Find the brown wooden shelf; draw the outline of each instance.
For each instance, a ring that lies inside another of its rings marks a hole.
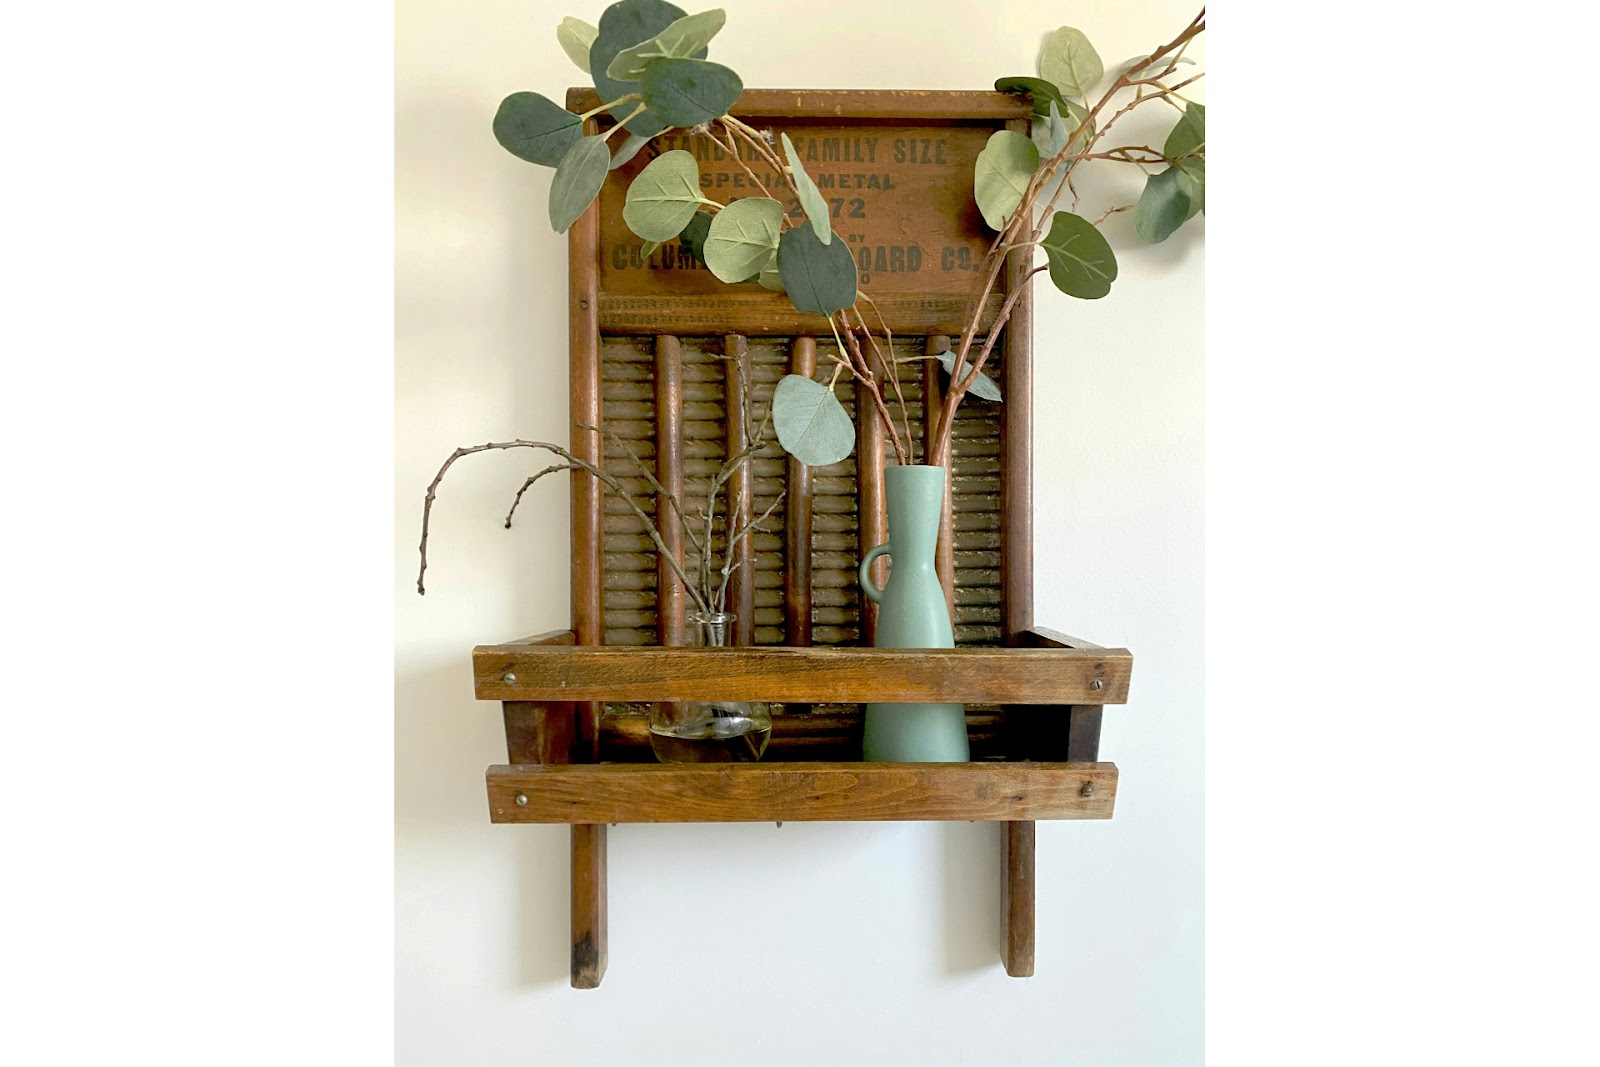
[[[491,822],[560,824],[804,821],[1004,821],[1054,819],[1111,819],[1119,773],[1112,763],[1039,763],[995,761],[978,763],[922,764],[835,762],[667,765],[654,764],[506,765],[489,767],[487,783]]]

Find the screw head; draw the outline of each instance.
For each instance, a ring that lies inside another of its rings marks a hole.
[[[507,671],[503,676],[502,680],[505,685],[515,685],[518,677],[512,672]]]
[[[1092,782],[1085,782],[1080,791],[1081,796],[1086,798],[1094,796],[1094,788]],[[522,798],[518,798],[520,803]]]
[[[1102,680],[1097,677],[1090,682],[1090,690],[1097,691],[1102,689],[1104,684]]]
[[[528,797],[524,794],[519,793],[515,796],[514,801],[517,806],[526,806],[528,803]]]

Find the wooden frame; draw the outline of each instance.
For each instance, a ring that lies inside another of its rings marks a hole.
[[[975,597],[995,613],[974,630],[996,647],[906,651],[837,645],[839,622],[817,623],[824,593],[836,606],[844,577],[815,563],[825,521],[838,528],[839,476],[785,461],[776,476],[785,491],[778,610],[750,567],[739,567],[730,586],[737,649],[683,649],[685,592],[651,547],[646,592],[634,593],[633,647],[607,647],[607,539],[617,537],[597,478],[571,474],[571,629],[473,650],[477,697],[503,701],[509,763],[488,768],[486,784],[492,822],[570,824],[572,856],[572,985],[593,989],[606,971],[606,827],[619,822],[843,820],[983,820],[1001,823],[1004,842],[1001,955],[1009,975],[1030,976],[1034,968],[1034,819],[1110,819],[1114,810],[1118,769],[1097,759],[1102,707],[1127,701],[1132,655],[1033,625],[1031,300],[1023,291],[997,352],[1004,401],[980,458],[953,468],[947,491],[998,500],[994,540],[975,553],[972,528],[946,522],[937,554],[958,626]],[[798,144],[858,165],[818,170],[841,186],[900,188],[899,198],[838,198],[835,213],[863,205],[857,231],[844,234],[861,262],[886,273],[875,305],[898,337],[912,337],[924,435],[930,435],[943,399],[935,353],[965,324],[964,265],[989,239],[971,202],[971,160],[995,129],[1027,131],[1032,106],[1020,97],[988,92],[748,90],[732,110],[742,118],[794,132]],[[686,375],[688,338],[723,361],[719,389],[731,397],[737,375],[751,381],[755,338],[771,371],[771,337],[790,337],[781,370],[811,376],[832,333],[821,318],[798,315],[784,297],[753,286],[708,288],[689,274],[662,282],[666,261],[633,259],[617,218],[622,188],[649,155],[624,166],[569,232],[571,449],[590,463],[605,464],[606,387],[631,389],[634,433],[648,432],[656,480],[680,498],[692,477],[689,426],[715,427],[727,455],[743,446],[744,424],[724,406],[716,423],[707,422],[704,365]],[[660,765],[650,761],[647,722],[636,702],[700,698],[754,699],[782,703],[765,759],[746,765]],[[965,702],[974,762],[962,764],[866,764],[859,762],[859,717],[842,704],[873,701]],[[873,418],[858,418],[859,439],[849,499],[861,548],[885,540],[883,430]],[[608,382],[606,347],[624,341],[650,385]],[[872,251],[873,227],[927,238],[928,250]],[[1025,280],[1029,256],[1014,252],[985,317]],[[762,486],[746,467],[730,522],[744,523]],[[870,646],[876,614],[863,601],[851,636]],[[600,104],[590,89],[569,91],[568,108],[581,113]],[[987,586],[963,585],[976,559],[991,577]],[[662,529],[669,551],[682,558],[682,537],[669,523]],[[725,164],[714,180],[745,181]],[[635,556],[633,581],[645,573]]]

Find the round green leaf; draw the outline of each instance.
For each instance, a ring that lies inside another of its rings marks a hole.
[[[726,16],[722,9],[714,9],[679,18],[652,39],[619,52],[607,67],[606,77],[618,81],[638,81],[651,61],[661,58],[682,58],[703,57],[710,41],[724,25]]]
[[[1062,26],[1050,35],[1046,42],[1040,62],[1040,70],[1042,77],[1057,86],[1065,96],[1086,100],[1090,92],[1103,76],[1104,70],[1102,61],[1084,34],[1075,28]]]
[[[784,286],[794,307],[802,313],[828,316],[855,303],[857,289],[857,269],[854,257],[844,242],[824,245],[810,227],[797,227],[784,232],[778,247],[778,268]]]
[[[1067,103],[1060,90],[1052,83],[1039,78],[1019,76],[998,79],[995,83],[996,91],[1010,93],[1026,93],[1031,94],[1035,115],[1041,117],[1048,116],[1048,104],[1053,101],[1059,104]]]
[[[712,220],[704,244],[704,259],[707,266],[718,279],[727,283],[737,283],[752,279],[764,269],[778,243],[779,230],[783,216],[782,204],[776,200],[762,197],[752,197],[735,201],[718,212]]]
[[[998,402],[1002,402],[1002,395],[999,387],[993,379],[980,371],[977,377],[969,388],[969,394],[978,398]],[[947,348],[944,352],[938,353],[936,357],[948,375],[953,375],[955,352]],[[963,368],[963,378],[971,371],[971,360]]]
[[[1135,212],[1135,228],[1140,238],[1149,243],[1159,243],[1167,239],[1191,214],[1191,197],[1182,180],[1182,172],[1176,168],[1169,168],[1148,178]]]
[[[699,262],[705,264],[705,255],[704,246],[714,217],[709,213],[702,210],[696,212],[679,236],[680,246]]]
[[[828,388],[803,376],[790,374],[781,379],[774,392],[771,407],[773,423],[782,448],[807,466],[824,466],[846,459],[854,449],[856,434],[854,425],[840,402]]]
[[[493,122],[493,132],[498,142],[512,154],[527,161],[546,166],[556,166],[570,147],[581,135],[581,119],[543,96],[530,92],[519,92],[506,97],[500,105]]]
[[[617,81],[606,76],[607,67],[621,51],[651,39],[686,14],[682,9],[664,0],[621,0],[607,8],[601,16],[596,39],[590,50],[588,68],[601,101],[609,102],[637,90],[637,84]],[[628,132],[650,138],[662,132],[669,124],[647,110],[627,123]],[[612,108],[610,113],[620,121],[632,113],[637,104],[629,100]]]
[[[560,161],[552,182],[549,199],[549,216],[552,228],[558,233],[566,232],[597,196],[606,178],[610,156],[607,146],[599,136],[586,136],[574,142]]]
[[[1202,157],[1188,157],[1172,168],[1178,172],[1178,183],[1183,192],[1189,197],[1189,207],[1184,221],[1205,210],[1205,165]]]
[[[563,19],[556,32],[559,44],[568,57],[585,75],[589,75],[589,54],[593,44],[598,35],[598,29],[578,19],[570,16]]]
[[[787,134],[781,133],[781,142],[791,173],[791,181],[801,204],[819,240],[825,245],[831,244],[832,235],[829,207],[816,185],[804,169],[797,152]]]
[[[630,230],[645,241],[663,242],[679,235],[698,209],[702,199],[699,187],[699,170],[693,154],[683,149],[664,153],[650,162],[632,181],[626,195],[623,217]]]
[[[1040,159],[1038,150],[1029,138],[1015,131],[999,130],[992,134],[975,163],[975,198],[986,223],[995,230],[1003,230],[1009,217],[1018,207]]]
[[[1117,267],[1113,253],[1107,241],[1097,228],[1085,219],[1069,212],[1057,211],[1053,218],[1051,227],[1041,244],[1048,256],[1050,279],[1062,293],[1084,299],[1097,299],[1107,294],[1117,274]]]
[[[1163,149],[1163,155],[1175,162],[1203,152],[1205,141],[1205,105],[1190,103],[1169,135]]]
[[[638,92],[656,118],[672,126],[691,127],[726,114],[742,94],[743,86],[738,75],[728,67],[698,59],[661,59],[652,62],[638,83]]]

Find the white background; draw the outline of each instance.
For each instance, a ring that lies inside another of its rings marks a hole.
[[[403,1064],[514,1057],[533,1031],[548,1062],[699,1064],[809,1064],[844,1046],[865,1061],[943,1065],[1047,1061],[1065,1033],[1090,1060],[1155,1066],[1197,1057],[1202,1033],[1202,400],[1204,220],[1157,249],[1141,245],[1125,212],[1106,226],[1121,255],[1112,297],[1076,302],[1040,285],[1037,316],[1037,620],[1136,653],[1133,698],[1107,713],[1101,756],[1125,768],[1114,822],[1039,825],[1037,977],[1008,979],[999,960],[1000,826],[995,824],[619,826],[609,834],[610,967],[599,991],[585,995],[568,987],[568,835],[564,827],[493,827],[486,822],[482,769],[505,758],[498,705],[472,699],[468,653],[472,645],[569,625],[565,484],[541,485],[512,533],[499,522],[530,461],[516,454],[473,457],[454,468],[439,494],[426,599],[412,593],[421,490],[454,446],[519,437],[566,439],[566,244],[544,221],[551,171],[520,162],[495,144],[487,125],[503,95],[526,88],[557,99],[582,78],[553,40],[562,3],[446,4],[411,0],[397,9],[397,661],[396,665],[397,1035]],[[957,0],[921,4],[915,20],[893,5],[817,2],[775,35],[770,4],[734,1],[711,53],[756,86],[974,88],[1010,73],[1034,74],[1042,35],[1058,25],[1046,5],[1008,2],[978,13]],[[1109,8],[1078,19],[1110,66],[1161,45],[1195,14],[1185,3],[1159,3],[1137,13]],[[1138,198],[1139,170],[1082,184],[1087,217]],[[1160,143],[1177,113],[1157,104],[1142,123],[1125,120],[1118,144]],[[705,925],[705,916],[729,909],[733,920]]]
[[[1039,615],[1137,650],[1135,701],[1108,721],[1105,752],[1124,766],[1126,792],[1113,823],[1043,828],[1040,977],[1017,983],[994,972],[988,932],[952,919],[991,906],[995,852],[974,827],[766,827],[619,831],[613,844],[612,970],[597,993],[563,990],[564,931],[559,844],[484,822],[478,776],[497,745],[492,707],[463,700],[467,644],[560,620],[557,505],[514,535],[492,526],[510,471],[468,473],[446,498],[435,592],[419,603],[403,592],[422,453],[559,415],[537,376],[560,359],[559,299],[533,285],[546,235],[532,176],[487,140],[487,108],[510,88],[560,89],[569,78],[538,5],[400,14],[392,41],[384,7],[281,4],[268,13],[210,5],[26,7],[11,13],[0,67],[11,159],[4,171],[4,599],[4,998],[8,1063],[452,1063],[674,1062],[690,1033],[707,1059],[943,1062],[974,1038],[973,1063],[1197,1064],[1198,802],[1176,786],[1198,780],[1194,566],[1196,313],[1097,319],[1198,269],[1199,246],[1163,248],[1099,306],[1051,305],[1084,349],[1059,352],[1063,400],[1096,399],[1077,419],[1041,411],[1041,526],[1065,530]],[[1424,8],[1229,4],[1210,33],[1211,153],[1205,325],[1205,1048],[1213,1064],[1593,1062],[1594,658],[1594,394],[1586,70],[1594,17],[1509,9],[1469,20]],[[1035,33],[1064,21],[1088,28],[1109,60],[1145,47],[1188,13],[1141,5],[955,9],[882,3],[835,16],[764,4],[761,53],[737,7],[718,52],[769,83],[978,87],[978,56],[1027,62]],[[655,904],[698,899],[706,887],[734,887],[770,907],[755,936],[706,947]],[[711,972],[773,1009],[739,1048],[686,1010]],[[887,26],[919,51],[861,50],[835,79],[816,72],[841,43]],[[1159,326],[1162,342],[1119,363],[1096,355]],[[953,1025],[968,997],[990,1008]]]

